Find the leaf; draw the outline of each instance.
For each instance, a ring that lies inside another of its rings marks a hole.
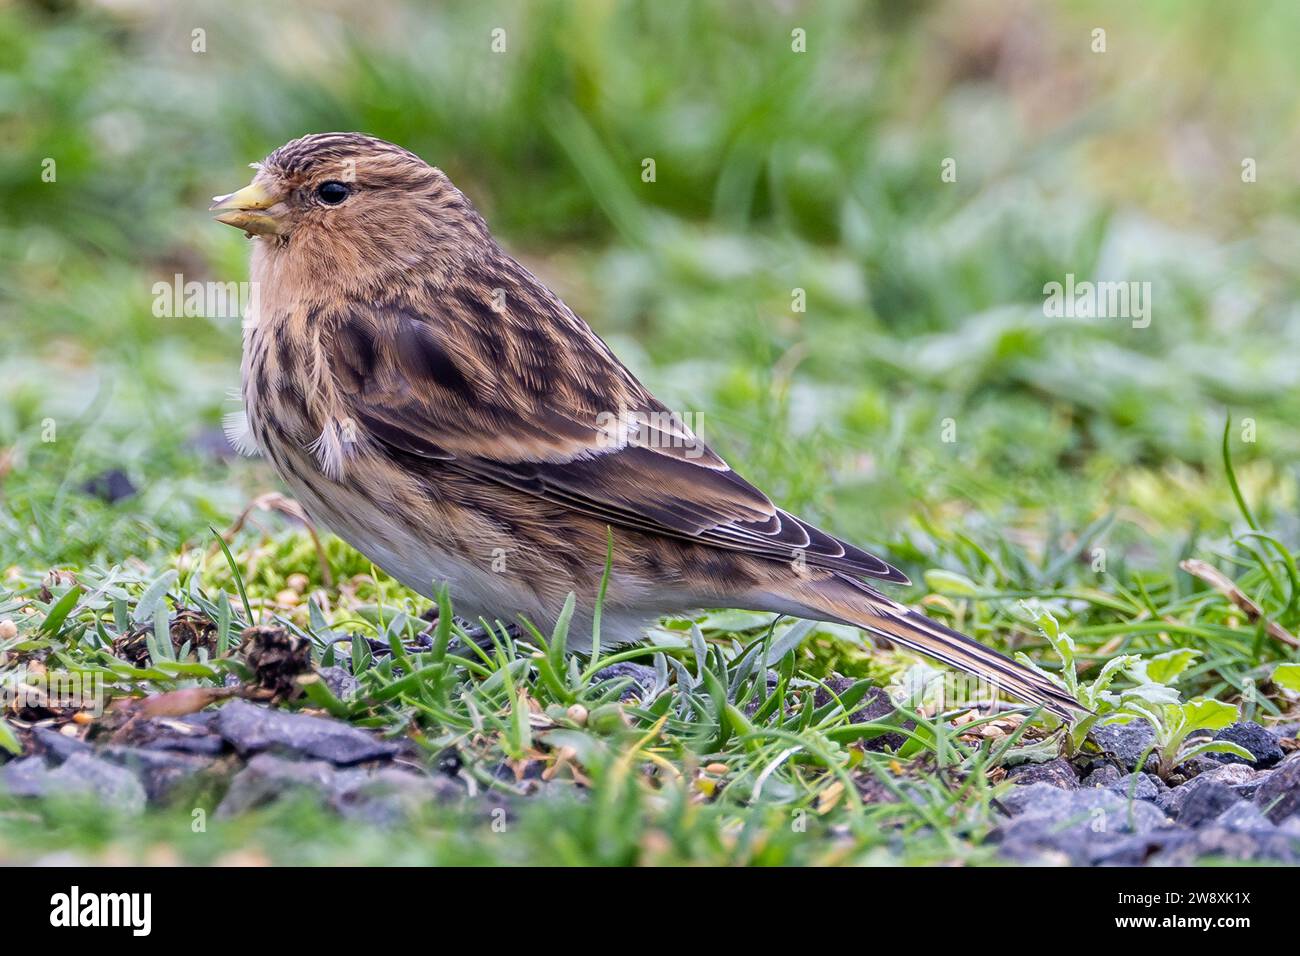
[[[1177,758],[1179,763],[1184,763],[1206,753],[1213,752],[1229,753],[1247,759],[1253,764],[1256,759],[1254,755],[1237,744],[1224,740],[1218,740],[1201,743],[1181,752]]]
[[[133,617],[134,623],[138,625],[152,621],[156,609],[178,577],[178,573],[174,570],[169,570],[158,577],[147,587],[137,603]]]
[[[1296,693],[1300,693],[1300,663],[1282,663],[1276,668],[1272,676],[1272,682],[1284,689]]]
[[[16,734],[7,722],[2,718],[0,718],[0,747],[9,752],[15,755],[21,755],[23,751],[23,747]]]
[[[81,594],[81,588],[74,585],[53,604],[40,628],[41,632],[52,635],[57,633],[62,624],[75,607]]]
[[[1204,729],[1218,730],[1236,721],[1240,715],[1237,707],[1223,702],[1211,699],[1196,699],[1183,704],[1181,709],[1185,719],[1187,732]]]
[[[1138,700],[1155,705],[1178,704],[1180,696],[1177,690],[1167,685],[1155,683],[1149,681],[1132,688],[1123,689],[1120,693],[1121,700],[1127,705],[1131,701]]]
[[[819,622],[803,620],[795,624],[779,636],[774,638],[768,651],[764,665],[769,668],[777,666],[784,660],[786,656],[799,647],[809,635],[817,629]]]
[[[1171,684],[1201,655],[1200,651],[1189,648],[1182,648],[1159,654],[1145,660],[1145,671],[1149,680],[1162,684]]]
[[[217,649],[219,658],[228,654],[233,613],[227,592],[222,591],[217,604]]]
[[[924,582],[932,592],[951,596],[966,597],[973,597],[979,593],[979,588],[970,578],[958,573],[942,569],[928,569],[923,574]]]

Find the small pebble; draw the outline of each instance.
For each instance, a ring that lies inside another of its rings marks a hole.
[[[580,704],[574,704],[567,709],[566,714],[569,719],[579,726],[583,726],[587,723],[588,711],[586,707]]]
[[[307,592],[310,587],[310,580],[307,575],[300,573],[293,573],[287,579],[287,584],[288,588],[301,595]]]
[[[13,620],[9,619],[0,620],[0,640],[7,640],[15,638],[18,632],[17,626]]]
[[[300,600],[300,592],[287,588],[277,593],[275,600],[277,605],[291,607],[297,606]]]
[[[720,776],[728,773],[729,768],[726,764],[718,762],[711,763],[704,768],[707,773]]]

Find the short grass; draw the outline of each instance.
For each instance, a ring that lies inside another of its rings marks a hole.
[[[831,674],[888,685],[921,662],[891,650],[868,653],[856,633],[722,610],[655,628],[640,654],[663,678],[650,700],[627,706],[582,657],[561,660],[551,635],[507,636],[482,657],[460,646],[404,651],[430,607],[326,534],[322,546],[276,510],[253,508],[224,553],[214,537],[277,484],[265,465],[223,452],[218,426],[237,378],[238,320],[154,316],[155,282],[244,279],[245,242],[204,215],[205,197],[240,185],[248,162],[305,130],[360,128],[401,142],[442,166],[480,205],[505,242],[567,298],[672,406],[697,416],[703,436],[782,504],[894,559],[918,583],[903,596],[987,643],[1055,665],[1020,602],[1047,606],[1073,638],[1085,678],[1117,655],[1200,651],[1177,685],[1183,697],[1214,696],[1266,721],[1294,706],[1269,676],[1297,655],[1178,562],[1193,557],[1215,564],[1290,634],[1300,626],[1295,567],[1300,401],[1294,255],[1298,197],[1280,89],[1295,88],[1286,3],[1257,3],[1226,30],[1212,4],[1078,5],[992,16],[972,5],[819,4],[805,8],[702,4],[687,16],[653,5],[478,5],[434,10],[384,3],[363,20],[323,7],[196,6],[179,16],[0,9],[0,108],[9,139],[0,180],[0,614],[20,627],[4,650],[12,664],[34,653],[54,669],[95,670],[117,696],[215,684],[231,669],[242,624],[276,620],[311,637],[318,660],[352,668],[362,685],[352,702],[309,701],[383,732],[414,735],[431,755],[455,751],[485,794],[462,813],[440,810],[396,833],[348,825],[296,804],[191,831],[191,805],[126,821],[65,806],[8,806],[0,817],[0,857],[301,862],[763,863],[990,862],[995,797],[1008,764],[1037,752],[1039,731],[978,738],[920,712],[917,734],[896,754],[864,750],[850,699],[818,705],[815,692]],[[231,654],[131,669],[105,649],[126,623],[184,606],[222,618]],[[1070,274],[1152,282],[1153,323],[1044,317],[1041,286]],[[109,505],[82,490],[108,468],[125,471],[139,493]],[[1107,24],[1109,52],[1088,50],[1090,29]],[[394,644],[396,656],[376,655],[354,634]],[[1258,181],[1242,183],[1241,157],[1257,159]],[[809,53],[790,52],[793,28],[807,31]],[[943,158],[957,159],[957,183],[939,181]],[[507,29],[507,53],[488,47],[495,26]],[[194,28],[206,28],[206,53],[190,52]],[[569,727],[575,703],[596,719]],[[545,770],[545,797],[525,796]]]

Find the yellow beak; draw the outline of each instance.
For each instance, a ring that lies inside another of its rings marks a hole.
[[[241,189],[228,195],[215,197],[209,211],[222,211],[215,217],[216,221],[242,229],[250,235],[276,235],[280,233],[280,224],[278,219],[270,210],[282,201],[282,196],[270,192],[256,181]]]

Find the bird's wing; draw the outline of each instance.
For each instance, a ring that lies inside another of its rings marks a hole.
[[[810,566],[903,583],[908,579],[885,561],[837,539],[782,510],[738,474],[638,382],[591,329],[523,268],[510,261],[510,269],[462,289],[442,289],[426,303],[416,294],[378,305],[357,305],[326,318],[323,337],[335,383],[347,413],[375,441],[406,456],[428,459],[563,505],[611,524],[788,562],[797,555]]]

